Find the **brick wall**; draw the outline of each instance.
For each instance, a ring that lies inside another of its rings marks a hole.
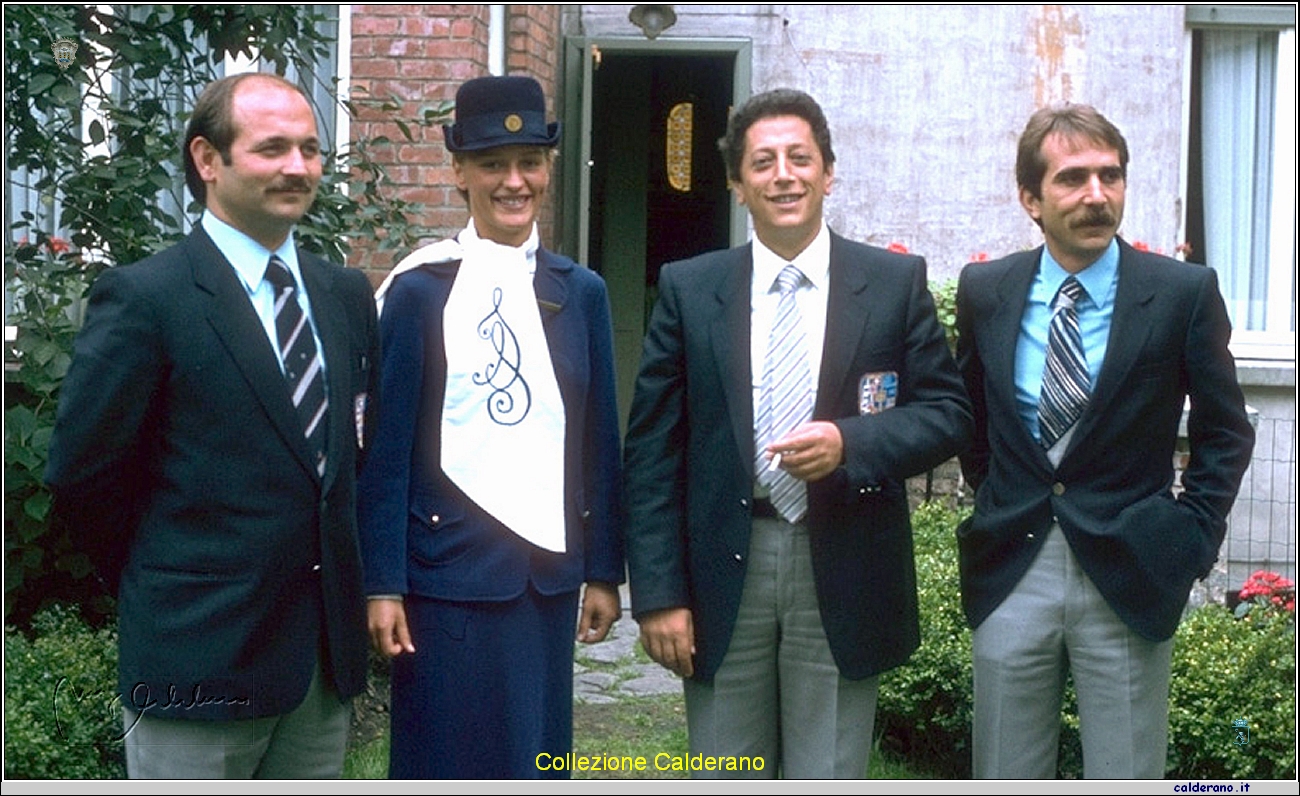
[[[414,119],[429,105],[454,98],[457,87],[467,79],[488,74],[489,7],[485,5],[355,5],[352,17],[352,85],[362,88],[353,98],[397,96],[403,107],[398,115]],[[424,204],[424,212],[410,221],[430,227],[435,238],[451,235],[463,227],[469,214],[454,185],[450,154],[445,150],[441,127],[411,128],[414,140],[409,142],[395,124],[383,121],[384,113],[366,110],[352,123],[352,138],[386,136],[394,143],[376,152],[377,159],[385,165],[392,180],[391,190],[405,200]],[[553,115],[558,67],[559,8],[555,6],[507,5],[507,71],[511,74],[530,74],[541,82]],[[380,252],[366,241],[355,241],[349,265],[365,269],[375,284],[405,252]],[[554,200],[550,201],[539,221],[543,243],[550,244],[554,225]],[[558,185],[558,174],[551,179],[553,188]]]
[[[559,5],[531,5],[520,4],[507,6],[507,39],[506,70],[508,74],[527,74],[538,80],[547,99],[548,118],[556,118],[560,44],[559,37],[560,9]],[[538,219],[539,235],[544,246],[554,248],[560,183],[560,165],[557,159],[552,175],[548,199]],[[565,124],[561,135],[576,134],[578,126]]]

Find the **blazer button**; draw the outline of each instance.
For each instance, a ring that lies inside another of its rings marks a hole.
[[[436,514],[432,514],[430,518],[430,523],[436,527],[440,521],[440,516]]]
[[[312,570],[313,572],[317,572],[321,571],[322,568],[320,564],[316,564],[312,566]]]
[[[748,509],[750,508],[750,504],[749,500],[745,498],[740,498],[739,502],[742,508]]]
[[[1027,540],[1030,541],[1034,541],[1036,537],[1034,533],[1028,533],[1027,536]]]
[[[581,519],[586,520],[590,518],[591,514],[590,510],[584,510],[581,515]]]
[[[1064,494],[1066,490],[1066,488],[1064,484],[1060,482],[1053,483],[1052,489],[1053,495],[1060,496]]]
[[[737,562],[742,562],[743,558],[741,554],[735,552],[734,556],[734,560]]]

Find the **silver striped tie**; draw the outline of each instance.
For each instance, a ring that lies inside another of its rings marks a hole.
[[[1075,304],[1086,292],[1075,276],[1069,276],[1062,285],[1053,303],[1053,314],[1049,328],[1046,361],[1042,383],[1038,413],[1041,441],[1044,448],[1050,449],[1063,434],[1077,421],[1088,401],[1090,392],[1090,379]]]
[[[770,490],[772,504],[783,518],[792,523],[798,522],[807,512],[807,496],[805,484],[783,470],[771,470],[763,454],[766,447],[811,419],[813,407],[813,384],[808,355],[806,335],[796,297],[796,289],[804,280],[804,274],[794,265],[787,265],[777,277],[777,284],[780,294],[775,320],[769,337],[757,425],[758,433],[755,467],[759,483]]]
[[[267,266],[265,277],[275,290],[275,320],[280,356],[295,408],[313,457],[318,475],[324,474],[326,460],[327,420],[327,403],[321,359],[307,318],[297,300],[297,289],[292,275],[286,265],[278,256],[272,255]]]

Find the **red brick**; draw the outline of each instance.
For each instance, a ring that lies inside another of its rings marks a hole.
[[[353,75],[362,78],[379,78],[396,77],[398,73],[397,61],[388,57],[373,57],[375,58],[354,59],[352,65]]]
[[[392,57],[400,57],[415,58],[424,57],[426,52],[426,40],[418,37],[400,36],[385,40],[379,40],[380,52]]]
[[[404,143],[399,146],[397,157],[397,162],[404,164],[437,163],[442,162],[442,151],[429,144],[414,144]]]
[[[475,29],[475,25],[474,20],[463,18],[452,20],[450,28],[450,33],[453,38],[469,38],[474,35]]]
[[[364,9],[364,13],[383,16],[406,17],[423,13],[427,6],[421,5],[389,4],[373,5],[359,6],[360,9]]]
[[[390,35],[399,32],[399,23],[397,19],[364,15],[358,15],[354,14],[352,24],[354,37],[373,35]]]
[[[429,37],[434,35],[435,25],[435,20],[429,17],[423,16],[408,16],[400,19],[400,32],[403,36],[424,37]]]
[[[467,39],[448,39],[428,42],[427,53],[429,57],[448,59],[486,59],[487,42]]]

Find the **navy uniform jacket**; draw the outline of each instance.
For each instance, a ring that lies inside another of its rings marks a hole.
[[[969,624],[975,628],[1008,596],[1033,561],[1053,521],[1058,522],[1081,567],[1117,615],[1142,637],[1158,642],[1173,636],[1193,580],[1210,572],[1225,532],[1225,522],[1251,454],[1254,437],[1228,348],[1230,325],[1213,270],[1137,251],[1120,240],[1118,284],[1107,352],[1091,397],[1057,469],[1020,419],[1015,400],[1014,363],[1020,324],[1029,289],[1041,258],[1041,247],[992,262],[968,265],[961,273],[958,296],[958,359],[975,411],[975,442],[962,462],[966,478],[977,489],[975,514],[958,529],[963,600]],[[1187,425],[1191,454],[1178,497],[1172,494],[1172,459],[1185,397],[1191,402]]]
[[[300,252],[300,268],[323,349],[329,398],[326,472],[318,477],[275,352],[237,274],[200,227],[178,244],[135,265],[109,269],[96,281],[62,392],[46,475],[62,523],[110,563],[112,578],[122,564],[119,603],[120,686],[125,705],[161,718],[232,719],[284,714],[299,705],[307,690],[318,657],[342,698],[361,692],[366,680],[368,641],[357,536],[355,479],[359,461],[358,409],[374,408],[378,335],[370,285],[364,276]]]
[[[821,618],[834,659],[845,678],[862,679],[904,663],[920,642],[910,519],[904,479],[944,462],[963,449],[970,437],[971,411],[928,292],[924,260],[848,241],[832,233],[826,330],[813,418],[835,422],[843,436],[845,464],[808,488],[810,546]],[[634,614],[681,606],[692,609],[696,644],[695,679],[710,682],[728,647],[744,582],[752,521],[755,451],[750,353],[752,244],[666,265],[659,276],[660,295],[647,333],[626,442],[626,491],[628,551]],[[860,380],[865,374],[888,371],[898,373],[897,406],[874,415],[859,415]]]
[[[460,262],[425,265],[397,277],[388,293],[381,322],[383,404],[373,449],[361,478],[360,518],[365,566],[365,587],[368,595],[412,595],[456,601],[506,601],[522,595],[530,583],[543,596],[577,590],[584,581],[623,582],[623,548],[617,525],[619,452],[609,309],[604,283],[596,274],[560,256],[539,248],[534,284],[542,321],[566,415],[565,468],[566,554],[555,554],[525,542],[469,500],[441,471],[439,442],[446,362],[442,344],[442,313]]]

